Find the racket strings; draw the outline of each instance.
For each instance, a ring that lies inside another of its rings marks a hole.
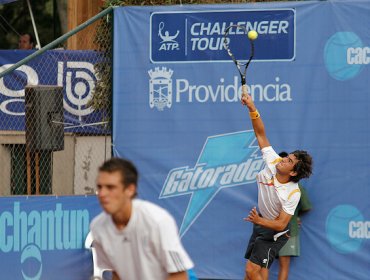
[[[231,28],[235,27],[241,29],[245,31],[245,35],[247,36],[247,31],[245,27],[244,26],[234,25],[230,25],[225,31],[223,43],[225,49],[237,67],[239,74],[240,72],[242,86],[246,83],[246,75],[247,69],[254,56],[254,43],[253,41],[249,39],[250,45],[250,56],[248,60],[243,59],[239,60],[237,60],[235,56],[232,52],[230,48],[230,44],[231,40],[228,36],[231,29]]]
[[[224,48],[235,63],[238,67],[240,66],[244,66],[248,67],[249,64],[253,58],[254,54],[254,45],[253,41],[249,40],[251,46],[250,49],[251,51],[250,56],[248,60],[244,59],[240,60],[236,59],[235,55],[232,52],[229,44],[231,40],[230,39],[228,36],[231,29],[232,28],[234,27],[242,29],[245,31],[245,35],[247,36],[247,31],[245,27],[244,26],[234,25],[230,25],[225,31],[224,38],[223,42]]]
[[[249,61],[239,61],[237,60],[229,47],[228,43],[227,42],[226,38],[225,37],[224,43],[224,47],[228,54],[232,59],[234,61],[236,65],[240,66],[244,66],[250,63],[251,58],[253,58],[253,57],[252,53],[249,59]]]

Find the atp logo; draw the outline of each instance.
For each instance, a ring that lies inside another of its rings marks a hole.
[[[159,29],[158,34],[158,35],[161,39],[159,50],[159,51],[166,50],[164,51],[173,50],[179,50],[179,44],[176,40],[180,32],[178,29],[174,35],[170,35],[169,31],[167,30],[162,33],[162,32],[164,28],[164,21],[160,22],[158,29]]]
[[[183,236],[221,189],[248,184],[255,182],[257,173],[260,171],[264,163],[262,157],[257,155],[259,148],[255,144],[255,135],[252,129],[248,131],[244,131],[208,137],[194,167],[185,166],[172,169],[168,174],[159,197],[161,199],[184,195],[191,195],[190,200],[180,228],[180,236]]]
[[[150,108],[156,108],[160,111],[163,111],[165,107],[170,108],[172,105],[172,79],[171,79],[173,72],[172,70],[165,67],[161,68],[157,67],[153,70],[149,70],[148,73],[150,77],[149,84],[150,93],[149,94],[149,102]]]

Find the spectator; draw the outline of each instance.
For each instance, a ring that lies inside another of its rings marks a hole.
[[[296,257],[300,256],[300,235],[299,231],[300,223],[300,216],[306,212],[311,210],[312,206],[305,189],[299,184],[299,186],[301,193],[301,197],[297,207],[294,214],[291,219],[290,224],[290,237],[288,241],[284,246],[279,252],[279,269],[278,280],[286,280],[288,279],[290,264],[291,257]],[[278,155],[283,158],[289,155],[285,152],[282,152]]]
[[[18,49],[23,50],[30,50],[34,48],[34,39],[32,35],[28,33],[27,33],[20,35],[18,45]]]

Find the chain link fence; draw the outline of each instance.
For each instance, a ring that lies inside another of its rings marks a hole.
[[[0,185],[0,195],[31,195],[44,194],[65,195],[94,193],[97,168],[103,161],[111,156],[111,122],[112,54],[112,9],[106,9],[98,15],[38,51],[0,50],[0,157],[1,161],[0,174],[2,181]]]

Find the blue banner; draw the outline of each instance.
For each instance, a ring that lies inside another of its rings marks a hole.
[[[45,53],[26,64],[21,66],[11,73],[1,78],[0,79],[0,130],[16,130],[21,131],[25,129],[25,86],[30,85],[36,86],[41,85],[62,86],[64,98],[64,114],[65,128],[66,132],[95,133],[107,133],[101,123],[104,119],[104,112],[99,112],[94,110],[89,103],[92,98],[97,79],[94,67],[96,63],[102,62],[104,58],[97,52],[93,51],[75,51],[53,50]],[[7,69],[30,54],[34,51],[8,50],[0,50],[0,71]]]
[[[291,9],[253,10],[233,10],[228,9],[224,10],[210,11],[204,12],[200,11],[186,12],[153,12],[150,19],[151,35],[151,59],[153,63],[176,62],[198,62],[229,61],[230,59],[224,48],[224,35],[228,29],[230,43],[230,47],[235,50],[234,54],[237,59],[247,59],[248,42],[245,31],[254,30],[258,32],[259,36],[259,40],[255,42],[257,50],[254,59],[257,60],[293,60],[295,55],[295,11]],[[236,25],[243,27],[238,29]]]
[[[93,274],[93,265],[91,251],[85,248],[85,239],[89,231],[90,221],[101,211],[96,196],[46,197],[23,197],[1,198],[0,229],[0,255],[2,260],[0,266],[4,279],[35,280],[54,280],[77,279],[84,280],[89,279]]]
[[[257,190],[255,176],[263,164],[246,108],[240,104],[241,85],[239,74],[234,64],[217,42],[224,27],[231,23],[243,22],[248,28],[256,22],[261,23],[255,49],[257,59],[248,67],[247,86],[263,118],[269,139],[276,151],[308,150],[314,159],[314,175],[303,183],[313,204],[313,209],[302,218],[301,235],[301,256],[292,260],[290,279],[367,279],[369,274],[370,252],[370,198],[369,145],[370,134],[369,115],[370,109],[368,80],[369,72],[369,24],[370,0],[348,1],[277,2],[229,5],[200,5],[145,7],[122,7],[114,9],[114,55],[113,136],[115,155],[129,158],[136,163],[141,174],[139,195],[168,209],[176,218],[184,244],[195,263],[198,277],[210,279],[243,279],[245,262],[244,254],[252,228],[251,224],[242,220],[257,203]],[[274,264],[271,271],[271,278],[277,277],[278,265]],[[250,47],[240,44],[237,50],[241,54]],[[205,48],[213,39],[215,50]]]

